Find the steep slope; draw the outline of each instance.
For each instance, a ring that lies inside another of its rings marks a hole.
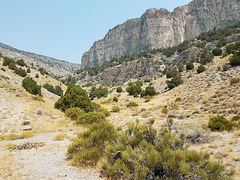
[[[4,56],[12,58],[16,60],[23,59],[28,65],[32,65],[35,67],[41,67],[45,69],[53,74],[57,76],[62,76],[73,73],[76,70],[81,68],[81,65],[79,64],[70,63],[68,62],[45,56],[32,53],[16,49],[10,46],[0,43],[0,53]]]
[[[240,115],[240,88],[239,83],[231,85],[230,82],[232,78],[240,77],[240,66],[232,67],[228,71],[223,71],[221,67],[228,63],[230,56],[223,58],[215,57],[212,63],[207,65],[207,70],[199,75],[196,71],[197,67],[195,69],[188,71],[184,71],[182,74],[184,80],[183,84],[169,91],[162,93],[153,97],[150,102],[146,102],[145,99],[129,96],[126,90],[121,93],[116,93],[116,87],[113,88],[108,98],[95,100],[95,102],[103,104],[104,107],[110,110],[115,106],[120,107],[120,112],[112,113],[108,120],[117,126],[126,127],[137,119],[141,123],[147,123],[150,117],[155,119],[154,127],[158,128],[167,127],[166,122],[167,118],[173,118],[174,124],[173,129],[177,134],[183,132],[186,136],[193,137],[192,139],[199,140],[190,148],[208,152],[216,159],[221,159],[227,169],[234,167],[236,170],[236,174],[235,179],[239,179],[240,175],[240,164],[239,153],[240,133],[239,129],[228,132],[210,132],[207,127],[210,116],[215,116],[219,114],[231,120],[232,116]],[[163,77],[150,82],[159,91],[165,87],[166,76]],[[126,107],[130,100],[137,103],[138,107]],[[108,101],[109,97],[118,97],[118,102]],[[124,89],[128,88],[127,82],[120,86]],[[166,107],[168,111],[163,111]],[[149,85],[147,82],[144,87]]]
[[[157,48],[162,48],[177,45],[185,40],[189,40],[197,36],[202,32],[205,32],[215,27],[220,28],[236,23],[240,17],[240,5],[239,0],[194,0],[194,1],[185,6],[176,8],[172,13],[165,9],[148,9],[140,18],[132,19],[110,30],[102,40],[96,41],[90,49],[90,50],[84,53],[81,60],[82,69],[89,67],[100,65],[104,62],[109,61],[113,58],[128,55],[136,54],[142,51],[151,50]]]

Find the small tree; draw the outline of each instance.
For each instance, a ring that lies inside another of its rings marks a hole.
[[[16,63],[21,66],[25,66],[26,65],[24,61],[23,60],[22,58],[20,61],[19,59]]]
[[[119,93],[121,93],[123,91],[122,87],[117,87],[116,91]]]
[[[169,70],[166,74],[167,78],[171,78],[174,77],[177,73],[178,75],[178,73],[177,69],[173,69]]]
[[[168,79],[166,82],[168,86],[169,89],[172,89],[177,86],[183,83],[183,81],[181,77],[181,74],[179,73],[173,77],[170,81]]]
[[[222,55],[222,49],[218,48],[216,48],[212,50],[212,52],[214,56],[218,56]]]
[[[60,110],[65,112],[65,110],[69,108],[78,107],[82,109],[86,112],[94,111],[93,110],[93,105],[88,96],[85,90],[84,90],[80,87],[78,87],[72,84],[70,84],[67,89],[65,94],[59,99],[58,100],[55,104],[55,108],[60,109]]]
[[[22,85],[26,90],[27,91],[32,94],[37,95],[41,95],[41,86],[37,85],[36,81],[35,81],[31,78],[29,77],[27,77],[23,79],[22,84]]]
[[[178,70],[179,72],[183,72],[184,70],[184,64],[182,63],[181,62],[178,66]]]
[[[14,64],[12,61],[8,66],[9,69],[14,70],[16,69],[15,61]]]
[[[198,67],[197,72],[200,73],[204,72],[206,68],[202,65],[201,65],[199,66]]]
[[[114,102],[118,102],[118,98],[116,97],[114,97],[113,100]]]
[[[240,53],[234,53],[232,57],[230,59],[230,63],[232,66],[236,66],[240,65]]]
[[[156,93],[156,91],[154,87],[152,86],[147,86],[144,91],[142,91],[141,95],[142,97],[150,95],[148,96],[154,96]]]
[[[25,70],[20,67],[19,69],[16,67],[14,72],[19,75],[23,77],[26,77],[27,74]]]
[[[200,61],[198,61],[202,64],[206,64],[212,62],[214,57],[213,53],[210,52],[206,49],[204,49],[202,53],[200,55]]]
[[[186,63],[186,68],[187,70],[191,70],[194,69],[194,64],[190,61]]]
[[[29,67],[28,66],[27,73],[31,73],[31,71]]]
[[[36,73],[35,78],[39,78],[39,75],[37,74]]]

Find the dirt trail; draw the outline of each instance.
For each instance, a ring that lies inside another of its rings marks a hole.
[[[66,160],[67,147],[71,143],[70,139],[76,137],[77,133],[81,131],[81,128],[75,127],[60,111],[53,109],[55,100],[51,98],[44,98],[45,102],[37,101],[33,99],[33,97],[17,84],[10,82],[14,80],[18,82],[18,78],[12,75],[9,80],[0,79],[0,160],[0,179],[21,179],[59,179],[70,180],[84,179],[89,180],[94,179],[99,179],[100,172],[95,169],[90,168],[84,169],[80,169],[74,166],[71,166],[69,161]],[[23,124],[24,119],[30,121],[31,132],[35,135],[33,137],[21,139],[21,136],[25,127]],[[10,150],[17,145],[19,147],[25,144],[32,144],[42,144],[42,147],[31,147],[28,149],[16,150]],[[58,134],[63,134],[67,137],[62,140],[57,141],[53,140]],[[9,137],[10,133],[18,137],[11,140],[3,137]]]

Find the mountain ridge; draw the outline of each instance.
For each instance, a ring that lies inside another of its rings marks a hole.
[[[41,67],[45,69],[53,74],[57,76],[64,76],[75,72],[76,70],[81,68],[81,65],[76,63],[71,63],[63,60],[59,60],[55,58],[49,57],[47,56],[34,53],[25,51],[24,50],[20,50],[9,45],[3,44],[5,43],[0,43],[0,53],[4,56],[6,56],[15,59],[15,60],[24,59],[24,60],[28,65],[32,65],[36,67]]]
[[[139,18],[131,19],[122,24],[118,25],[112,29],[108,31],[104,38],[95,42],[90,49],[90,50],[84,53],[81,60],[82,68],[96,66],[109,61],[113,58],[117,58],[126,55],[131,55],[136,54],[142,51],[151,50],[158,48],[164,48],[173,46],[190,39],[194,38],[202,32],[205,32],[214,28],[222,28],[236,23],[240,17],[239,11],[240,7],[239,0],[194,0],[187,5],[175,8],[171,13],[165,9],[149,9]]]

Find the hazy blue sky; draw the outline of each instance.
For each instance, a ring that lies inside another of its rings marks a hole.
[[[80,63],[82,54],[90,48],[94,41],[104,38],[106,33],[115,26],[124,22],[129,19],[140,17],[148,8],[165,8],[172,12],[176,7],[188,4],[191,0],[107,0],[26,0],[0,0],[0,42],[10,45],[18,49],[36,53],[72,62]]]

